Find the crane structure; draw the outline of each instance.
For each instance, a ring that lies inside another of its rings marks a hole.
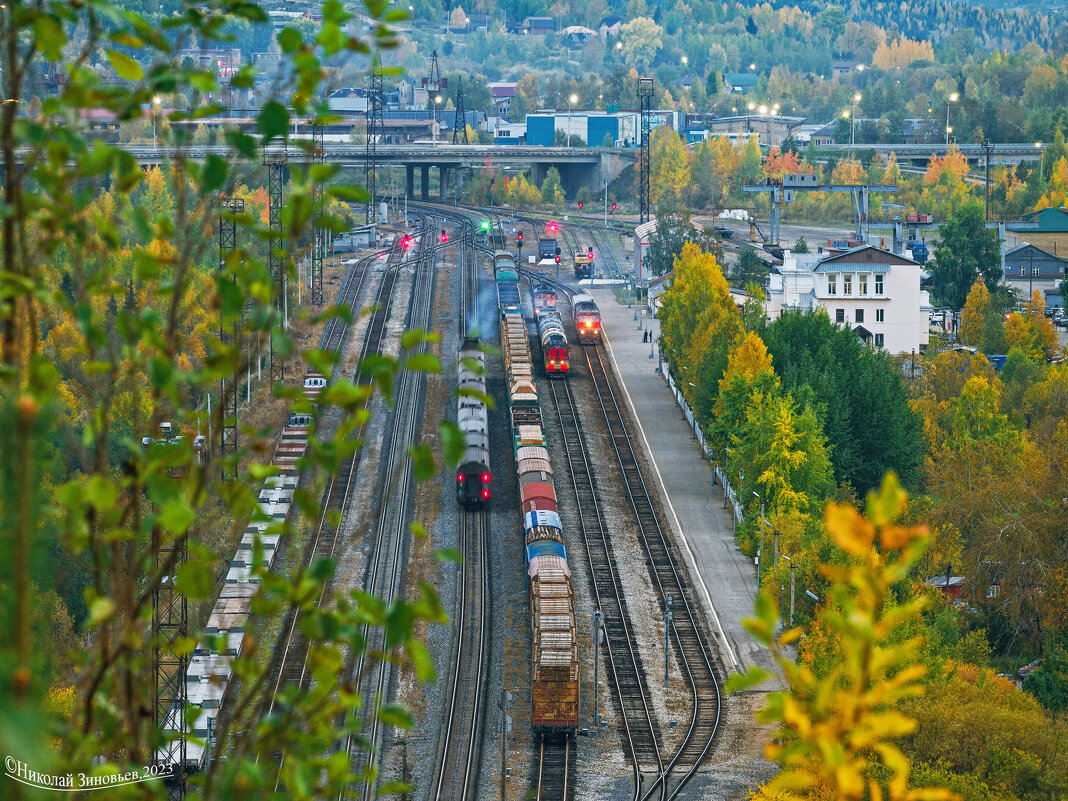
[[[780,205],[793,202],[795,192],[801,191],[816,192],[848,192],[851,196],[852,213],[856,238],[860,240],[865,239],[868,222],[869,197],[871,193],[893,193],[897,191],[897,185],[837,184],[819,184],[817,176],[808,174],[785,174],[779,179],[772,179],[756,185],[744,185],[743,192],[766,192],[770,194],[771,204],[769,231],[771,244],[777,246],[779,242]]]

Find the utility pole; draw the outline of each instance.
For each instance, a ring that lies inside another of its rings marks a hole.
[[[508,703],[512,698],[512,694],[504,688],[502,688],[498,706],[501,711],[501,763],[500,796],[501,801],[505,801],[506,793],[506,748],[507,738],[511,728],[511,718],[507,713]]]
[[[228,390],[226,377],[221,380],[220,389],[221,416],[219,454],[222,480],[236,479],[236,455],[238,443],[238,375],[235,370],[232,386]],[[219,253],[220,281],[226,280],[225,274],[237,242],[237,223],[234,215],[244,212],[244,200],[221,198],[219,210]],[[241,333],[240,317],[236,318],[230,330],[220,312],[220,322],[219,337],[222,344],[238,347]],[[236,273],[232,280],[236,282]]]
[[[790,627],[793,627],[795,600],[795,565],[790,557],[789,557],[784,554],[782,558],[786,559],[790,564],[790,597],[789,620]]]
[[[989,223],[990,175],[990,163],[991,153],[993,146],[986,137],[980,143],[984,150],[985,156],[985,219]]]
[[[667,687],[669,683],[669,664],[670,642],[669,638],[670,630],[673,620],[673,594],[668,593],[665,598],[665,615],[664,638],[664,686]]]
[[[594,686],[594,715],[595,731],[600,732],[599,706],[598,699],[599,677],[599,647],[604,635],[603,622],[603,614],[600,609],[593,611],[593,630],[592,637],[594,648],[594,665],[595,669]]]

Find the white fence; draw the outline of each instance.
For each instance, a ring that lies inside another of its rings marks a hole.
[[[716,462],[711,449],[705,441],[704,435],[696,421],[694,413],[689,407],[683,394],[671,376],[668,362],[664,361],[663,375],[678,405],[682,410],[684,415],[704,458],[712,464],[716,479],[725,488],[726,496],[732,505],[736,520],[740,523],[743,519],[743,506],[738,501],[735,490],[728,481],[725,473]]]

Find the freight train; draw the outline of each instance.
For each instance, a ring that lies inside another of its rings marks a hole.
[[[573,297],[571,302],[576,328],[578,332],[579,341],[583,344],[599,344],[601,337],[601,319],[599,309],[593,297],[587,294],[580,294]]]
[[[520,493],[524,543],[529,584],[533,639],[533,662],[531,696],[531,722],[535,731],[549,739],[574,737],[578,724],[579,700],[579,670],[577,636],[571,578],[558,510],[552,468],[542,426],[541,408],[533,375],[533,360],[526,323],[521,310],[501,307],[500,325],[515,461]]]
[[[544,285],[539,285],[533,289],[533,306],[535,318],[544,313],[558,312],[558,296],[556,291],[552,286]]]
[[[457,472],[456,483],[457,500],[464,507],[473,509],[482,508],[488,505],[491,495],[490,485],[492,477],[489,462],[488,437],[488,412],[484,397],[486,393],[485,366],[485,355],[481,348],[477,337],[468,337],[462,343],[458,356],[458,373],[457,424],[465,438],[465,449]]]

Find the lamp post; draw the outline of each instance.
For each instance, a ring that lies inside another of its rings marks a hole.
[[[156,149],[157,145],[156,118],[159,112],[161,105],[161,98],[159,95],[155,95],[152,100],[152,119],[153,141],[153,147]]]
[[[991,153],[993,146],[985,136],[981,143],[985,156],[985,196],[984,211],[986,221],[989,221],[989,205],[990,183],[990,163]]]
[[[947,104],[946,131],[946,138],[945,143],[948,149],[951,132],[952,134],[952,128],[950,125],[950,114],[951,104],[957,102],[959,98],[959,94],[956,92],[952,92],[949,96]]]
[[[861,94],[858,92],[852,96],[851,111],[850,116],[851,124],[850,154],[852,154],[852,150],[855,145],[855,110],[856,104],[860,102],[862,98]]]
[[[1044,150],[1041,142],[1035,142],[1035,147],[1040,150],[1040,172],[1039,176],[1040,184],[1043,182],[1044,164]]]
[[[438,130],[440,126],[440,118],[439,114],[442,101],[441,94],[435,96],[434,101],[435,105],[434,122],[435,123],[433,131],[434,131],[433,141],[436,145],[437,140]]]
[[[568,98],[568,113],[567,136],[567,145],[570,147],[572,122],[572,104],[579,102],[576,94],[572,93]]]
[[[768,111],[768,107],[762,104],[758,107],[757,111],[760,117],[764,119]],[[770,126],[768,129],[769,139],[768,143],[770,148]],[[758,145],[759,143],[759,133],[758,135]]]
[[[749,133],[752,131],[750,117],[752,112],[756,107],[755,103],[749,102],[747,106],[746,125],[746,132]]]

